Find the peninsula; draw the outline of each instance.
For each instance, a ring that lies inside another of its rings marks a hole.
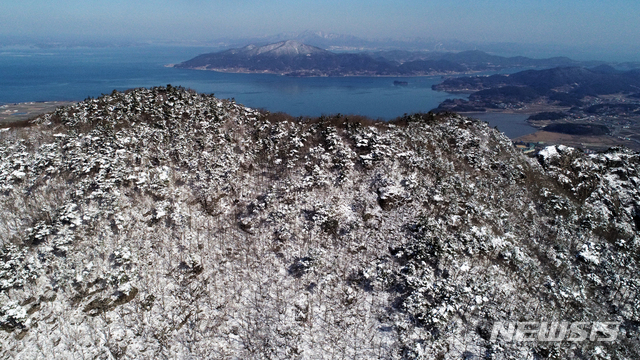
[[[388,51],[353,53],[336,53],[293,40],[289,40],[262,46],[249,45],[242,48],[232,49],[219,52],[203,54],[182,63],[170,65],[177,68],[237,73],[267,73],[291,76],[420,76],[468,74],[483,71],[494,71],[506,68],[545,68],[557,66],[579,66],[581,62],[562,57],[546,59],[534,59],[523,57],[504,57],[492,55],[479,51],[468,51],[455,53],[447,52],[430,52]]]

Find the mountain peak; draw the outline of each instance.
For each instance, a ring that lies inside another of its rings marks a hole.
[[[281,42],[270,44],[255,48],[255,55],[284,56],[294,56],[314,54],[329,53],[329,52],[320,48],[308,45],[295,40],[287,40]]]
[[[546,147],[535,160],[524,157],[503,134],[483,122],[451,114],[410,114],[391,123],[340,116],[301,120],[281,114],[261,113],[230,101],[169,86],[114,93],[65,107],[33,119],[32,126],[0,131],[0,329],[0,358],[33,358],[55,352],[69,358],[94,353],[133,359],[154,357],[193,358],[224,352],[229,358],[246,358],[269,351],[274,357],[289,358],[294,344],[299,358],[331,358],[333,348],[361,359],[403,358],[479,358],[490,352],[494,358],[533,358],[547,342],[518,341],[502,327],[525,331],[520,320],[526,318],[552,341],[555,358],[578,358],[597,346],[606,358],[640,358],[640,342],[637,336],[640,230],[638,221],[640,161],[638,154],[621,148],[590,155],[566,146]],[[578,341],[573,331],[556,331],[561,321],[580,321],[585,340],[590,331],[600,337],[596,341]],[[607,324],[619,324],[620,336],[613,342],[601,337],[618,334]]]
[[[287,40],[260,46],[251,44],[241,48],[231,49],[224,52],[223,53],[235,55],[243,55],[247,57],[262,56],[280,57],[283,56],[305,56],[311,54],[332,54],[328,51],[320,48],[305,44],[296,40]]]

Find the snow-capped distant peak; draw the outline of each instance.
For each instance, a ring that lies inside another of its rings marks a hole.
[[[254,47],[250,49],[247,47],[244,48],[248,55],[253,56],[259,55],[278,56],[293,56],[328,53],[328,51],[313,46],[307,45],[295,40],[288,40],[280,42],[266,45],[259,47]]]

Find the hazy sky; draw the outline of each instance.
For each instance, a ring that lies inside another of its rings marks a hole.
[[[304,0],[225,0],[215,1],[193,0],[49,0],[0,0],[0,38],[25,38],[56,41],[72,38],[80,40],[194,40],[205,41],[221,38],[272,35],[282,32],[313,30],[354,35],[367,38],[390,38],[417,37],[468,41],[573,44],[628,49],[640,49],[640,0],[442,0],[438,1],[424,0],[385,1],[377,0],[308,1]]]

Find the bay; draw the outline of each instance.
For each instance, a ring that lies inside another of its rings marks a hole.
[[[122,91],[133,88],[173,85],[190,88],[202,93],[211,93],[220,98],[232,98],[243,105],[275,112],[285,112],[295,116],[314,116],[338,114],[356,114],[378,119],[390,120],[406,113],[426,112],[436,107],[447,98],[467,98],[465,94],[451,94],[433,91],[431,86],[442,81],[441,76],[427,77],[322,77],[300,78],[266,74],[236,74],[171,68],[166,65],[187,60],[199,54],[214,51],[210,48],[178,46],[132,46],[127,47],[93,48],[0,48],[0,104],[36,101],[80,101],[88,97],[96,97],[114,90]],[[404,86],[395,86],[394,81],[407,82]]]

